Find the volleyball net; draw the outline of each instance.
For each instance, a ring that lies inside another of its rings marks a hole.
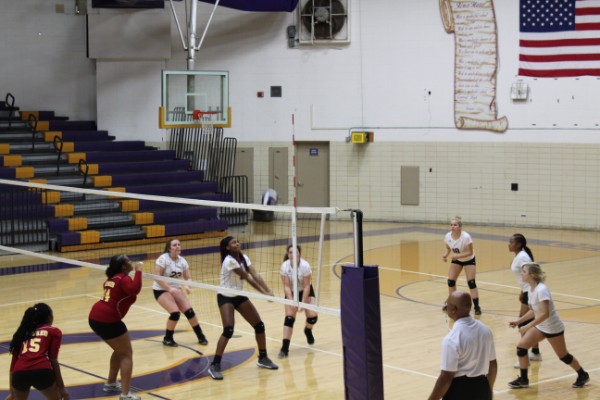
[[[237,203],[222,200],[227,198],[227,194],[217,192],[185,197],[166,196],[146,193],[132,193],[122,188],[101,190],[0,179],[0,243],[1,275],[23,272],[48,272],[66,265],[70,268],[88,268],[104,271],[111,257],[117,254],[127,254],[133,261],[144,261],[144,278],[178,283],[182,281],[155,274],[155,261],[164,251],[167,241],[176,238],[181,241],[182,255],[189,265],[192,279],[186,285],[206,291],[223,291],[220,285],[221,259],[218,243],[226,236],[234,236],[241,242],[243,252],[273,292],[275,297],[262,295],[246,285],[243,291],[228,290],[232,293],[312,309],[322,313],[339,316],[339,280],[334,283],[333,264],[324,261],[325,244],[329,236],[335,233],[330,225],[332,220],[349,220],[350,214],[332,207],[317,208]],[[293,286],[294,300],[283,299],[283,284],[279,273],[288,245],[301,247],[301,257],[309,262],[312,268],[312,282],[316,297],[316,304],[312,305],[300,303],[297,284]],[[352,236],[343,232],[342,237],[350,241]]]

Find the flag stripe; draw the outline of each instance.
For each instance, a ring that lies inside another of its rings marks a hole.
[[[585,24],[578,23],[580,24],[576,24],[576,31],[593,30],[599,30],[600,28],[600,23],[583,23]]]
[[[519,58],[520,61],[537,62],[548,62],[571,61],[581,61],[600,60],[600,54],[571,54],[549,55],[525,55],[521,54]]]
[[[520,47],[554,47],[577,46],[589,46],[600,45],[600,36],[599,38],[581,39],[573,39],[551,40],[538,41],[526,40],[520,40]]]
[[[594,69],[574,69],[552,70],[541,70],[533,69],[519,68],[519,76],[527,76],[545,78],[572,77],[582,76],[586,75],[593,76],[600,76],[600,68]]]
[[[596,7],[592,7],[588,8],[576,8],[576,16],[585,15],[595,15],[600,14],[600,8]]]
[[[600,54],[600,44],[595,46],[564,46],[557,49],[550,47],[536,47],[538,48],[530,47],[522,47],[519,54],[527,56],[532,55],[548,55],[581,54]]]

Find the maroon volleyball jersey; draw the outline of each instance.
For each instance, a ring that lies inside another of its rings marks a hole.
[[[10,372],[43,369],[52,369],[49,359],[57,359],[62,337],[62,333],[60,329],[49,325],[43,325],[36,329],[34,336],[23,343],[17,354],[13,354],[10,368]]]
[[[133,279],[126,274],[120,273],[105,281],[103,285],[104,293],[103,298],[94,304],[89,315],[89,319],[99,322],[109,323],[114,322],[119,322],[124,318],[132,304],[136,301],[137,295],[141,291],[142,283],[142,271],[136,271]]]

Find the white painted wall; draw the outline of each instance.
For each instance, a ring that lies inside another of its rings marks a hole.
[[[455,130],[453,118],[454,36],[445,32],[436,0],[351,0],[351,45],[334,47],[301,46],[291,49],[287,46],[286,27],[296,23],[295,13],[248,13],[219,7],[196,61],[197,69],[230,71],[230,103],[233,108],[233,126],[225,133],[238,139],[241,146],[255,147],[255,199],[268,184],[267,167],[269,146],[289,145],[294,130],[297,140],[331,141],[331,205],[364,209],[366,218],[439,222],[460,213],[466,222],[600,229],[596,204],[600,194],[600,112],[600,82],[599,78],[522,79],[530,85],[530,100],[521,104],[510,100],[510,86],[517,80],[518,54],[518,1],[495,1],[498,32],[498,114],[508,117],[510,127],[506,133]],[[160,104],[160,69],[186,69],[186,57],[173,21],[171,29],[171,60],[91,61],[85,57],[85,17],[54,13],[54,3],[23,0],[6,2],[0,15],[0,91],[11,91],[24,109],[52,109],[76,119],[97,118],[100,127],[121,139],[143,139],[160,146],[169,136],[157,127],[157,109]],[[401,165],[419,165],[421,173],[420,206],[400,207],[399,177]],[[375,143],[361,146],[344,143],[352,127],[362,127],[375,131]],[[212,7],[200,2],[198,20],[201,34]],[[283,98],[269,98],[271,85],[283,86]],[[184,21],[184,2],[177,2],[179,21]],[[510,192],[510,183],[520,183],[519,192]],[[256,98],[258,90],[266,93],[265,98]],[[291,124],[291,114],[295,114],[295,128]]]

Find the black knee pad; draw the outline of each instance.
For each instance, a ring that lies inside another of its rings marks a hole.
[[[170,313],[169,320],[176,321],[178,321],[180,318],[180,312],[172,312],[174,313]]]
[[[448,279],[447,281],[448,287],[455,287],[456,285],[456,281],[454,280]]]
[[[568,365],[570,365],[573,361],[573,357],[569,352],[567,355],[562,358],[560,358],[561,361]]]
[[[286,326],[292,328],[293,328],[295,322],[295,318],[290,316],[286,316],[284,320],[284,326]]]
[[[470,289],[474,289],[477,288],[476,282],[475,279],[471,279],[473,280],[468,280],[468,282],[467,282]]]
[[[195,313],[193,309],[194,308],[191,308],[184,312],[184,314],[188,320],[193,318],[195,317]]]
[[[527,356],[528,352],[527,349],[523,348],[517,347],[517,349],[516,353],[518,357],[522,357]]]
[[[256,334],[260,334],[265,332],[265,326],[263,322],[261,320],[258,324],[253,327],[255,331]]]
[[[314,316],[316,317],[307,318],[306,321],[307,323],[312,325],[316,324],[317,320],[318,320],[318,316]]]
[[[223,328],[222,336],[223,336],[229,339],[232,337],[234,332],[234,328],[229,326]]]

